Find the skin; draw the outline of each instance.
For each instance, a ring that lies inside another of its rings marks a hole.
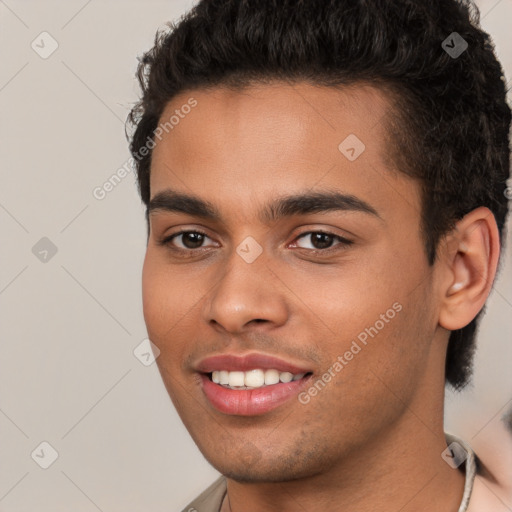
[[[162,210],[152,210],[143,277],[144,315],[150,339],[161,350],[157,362],[164,383],[180,417],[206,459],[229,480],[223,512],[296,511],[298,505],[309,512],[329,510],[415,512],[436,510],[457,511],[463,494],[464,475],[446,464],[440,456],[446,446],[443,430],[444,366],[449,330],[465,326],[482,308],[494,278],[499,250],[497,229],[491,212],[483,207],[473,211],[441,242],[437,264],[429,267],[420,230],[420,184],[394,169],[387,158],[385,114],[393,105],[384,92],[363,84],[337,89],[278,82],[237,91],[220,88],[182,93],[169,102],[161,119],[166,120],[192,96],[199,104],[154,147],[150,178],[151,197],[169,188],[213,202],[223,217],[215,221]],[[305,405],[294,399],[264,415],[248,417],[220,413],[208,403],[193,367],[200,359],[214,354],[264,352],[312,369],[315,381],[349,349],[353,340],[397,302],[403,307],[324,388]],[[381,217],[355,211],[333,211],[286,218],[264,224],[257,215],[268,200],[283,195],[332,188],[367,201]],[[355,161],[349,161],[337,147],[352,132],[367,146]],[[257,241],[264,252],[249,264],[235,250],[248,235]],[[322,230],[354,241],[347,246],[332,237],[328,256],[307,232]],[[204,231],[208,237],[194,247],[192,238],[180,236],[162,246],[158,241],[183,229]]]

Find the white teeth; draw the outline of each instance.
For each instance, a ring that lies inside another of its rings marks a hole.
[[[265,383],[265,371],[258,369],[245,372],[245,377],[244,382],[245,386],[254,387],[254,388],[263,386]]]
[[[278,371],[273,369],[269,369],[271,370],[266,370],[265,375],[265,385],[269,385],[276,384],[279,382],[279,377],[280,375]]]
[[[240,387],[245,385],[245,373],[242,371],[231,371],[233,372],[229,372],[229,381],[228,383],[230,387]]]
[[[289,372],[281,372],[280,375],[280,381],[286,383],[291,382],[293,379],[293,374]]]
[[[231,388],[246,389],[255,389],[263,386],[276,384],[280,382],[286,383],[299,380],[304,377],[304,373],[294,375],[289,372],[280,372],[274,369],[263,370],[261,369],[256,369],[245,372],[241,371],[212,371],[212,381],[217,384],[223,385]]]

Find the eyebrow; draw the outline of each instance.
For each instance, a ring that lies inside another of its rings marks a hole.
[[[316,191],[279,197],[266,203],[259,214],[260,221],[267,224],[286,217],[334,211],[356,211],[374,216],[382,220],[377,210],[365,201],[353,195],[341,193],[337,191]],[[212,221],[223,220],[219,210],[210,202],[195,196],[175,191],[170,188],[156,194],[150,201],[147,208],[147,215],[159,211],[182,213]]]

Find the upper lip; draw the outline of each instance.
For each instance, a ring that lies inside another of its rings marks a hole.
[[[257,353],[243,355],[227,354],[221,354],[205,358],[200,361],[195,368],[198,372],[207,373],[220,370],[233,371],[246,371],[254,369],[275,369],[281,372],[288,372],[295,374],[308,373],[310,370],[301,366],[270,355]]]

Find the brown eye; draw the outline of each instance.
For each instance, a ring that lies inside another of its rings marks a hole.
[[[173,246],[178,249],[187,250],[193,250],[201,248],[205,238],[209,238],[205,233],[198,231],[181,231],[170,236],[161,241],[161,245],[169,245]],[[176,245],[174,242],[175,239],[180,240],[181,237],[180,245]]]
[[[296,240],[303,238],[307,239],[309,237],[312,247],[306,247],[300,246],[298,247],[319,251],[326,251],[332,247],[334,241],[338,240],[340,243],[336,245],[348,246],[352,244],[353,242],[338,235],[332,233],[321,231],[312,231],[301,234]]]

